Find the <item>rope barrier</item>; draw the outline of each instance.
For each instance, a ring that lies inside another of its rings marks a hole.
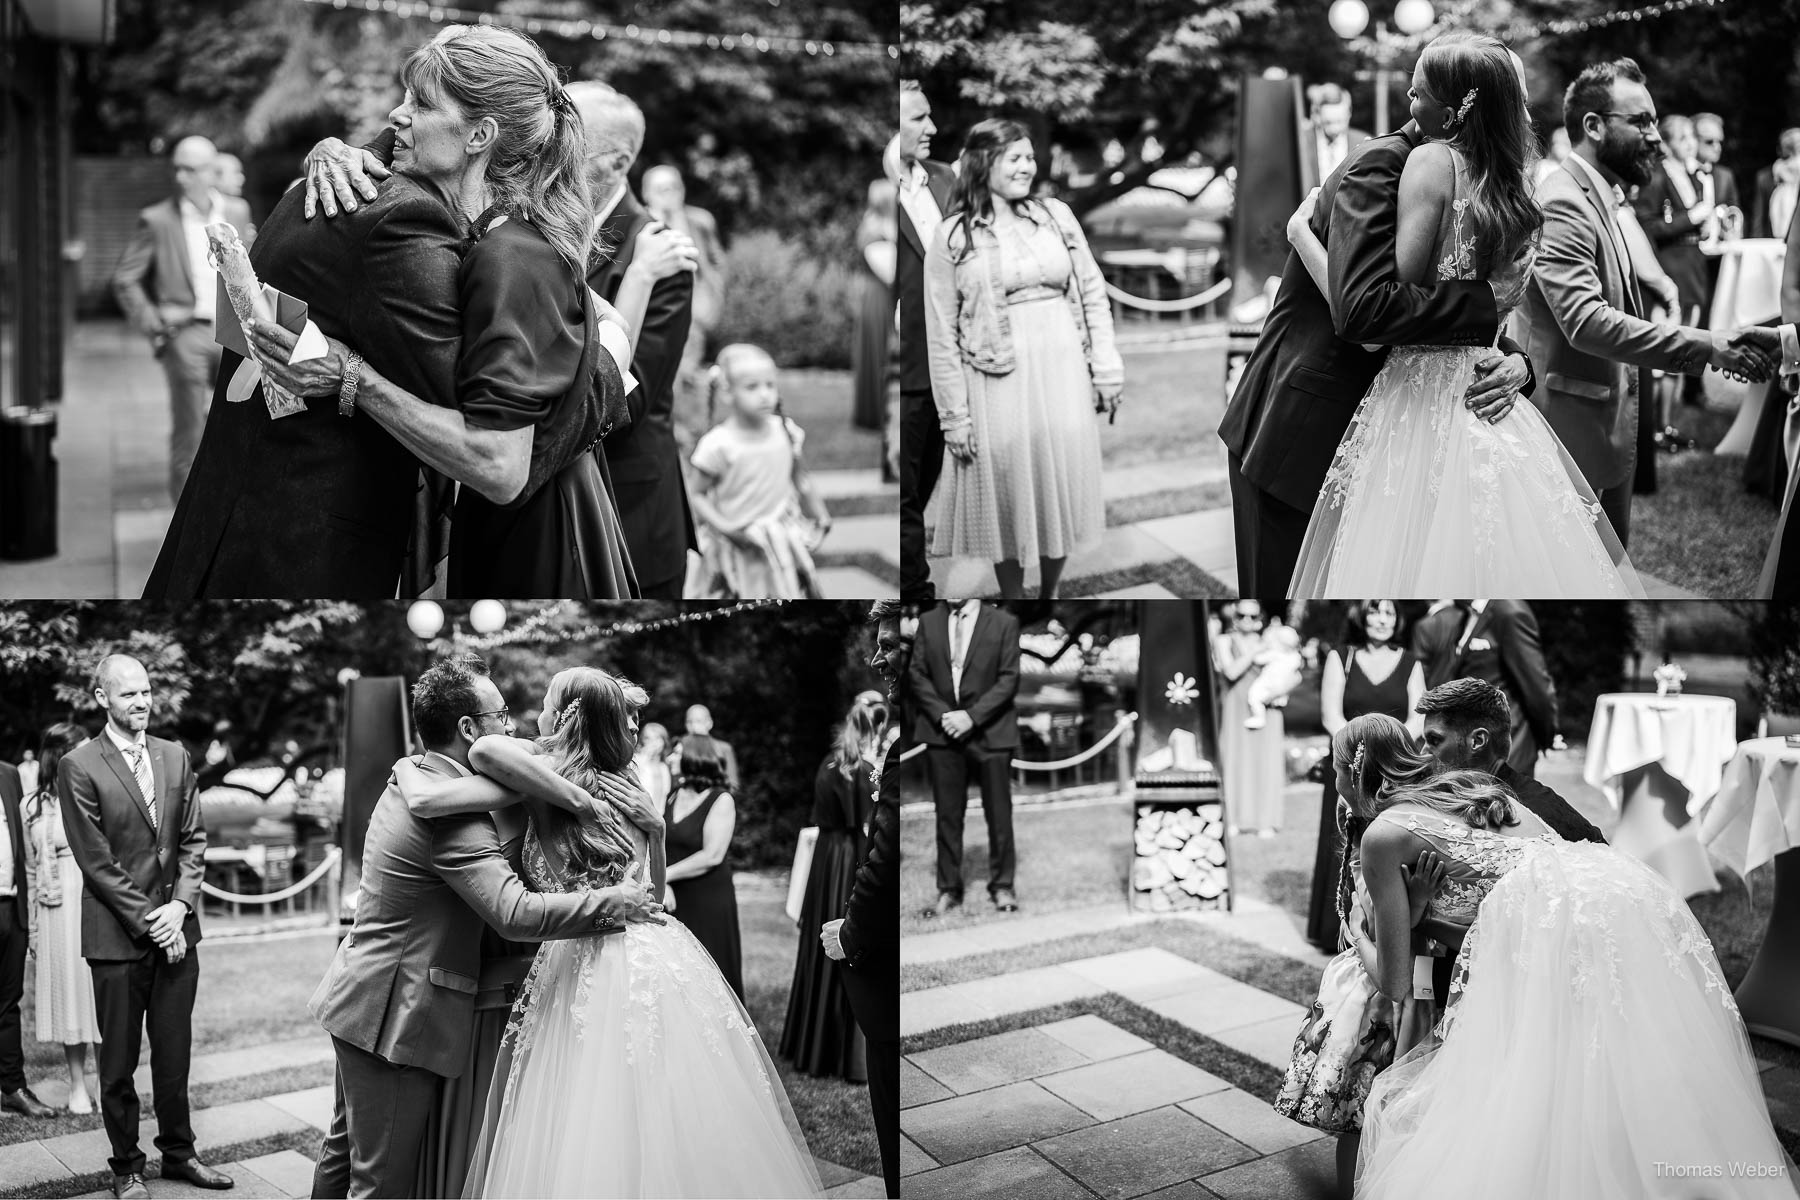
[[[300,881],[278,892],[253,895],[243,895],[226,892],[209,884],[202,883],[202,892],[214,898],[234,903],[249,904],[271,904],[287,899],[308,889],[331,869],[337,866],[343,855],[338,847],[331,847],[322,863],[310,874]]]
[[[1117,713],[1114,727],[1101,739],[1085,751],[1066,759],[1043,762],[1016,760],[1011,764],[1014,769],[1032,771],[1053,771],[1077,765],[1093,758],[1119,738],[1137,719],[1137,713]]]
[[[1124,731],[1138,719],[1138,713],[1117,713],[1114,728],[1090,748],[1070,758],[1044,762],[1016,760],[1011,764],[1014,769],[1023,770],[1048,771],[1062,769],[1082,763],[1096,756],[1122,735]],[[915,745],[900,755],[898,762],[905,762],[923,753],[926,748],[925,743]]]
[[[1156,300],[1133,296],[1110,283],[1105,284],[1107,295],[1125,305],[1144,311],[1164,313],[1186,311],[1205,306],[1229,291],[1233,281],[1227,278],[1197,295],[1175,300]]]

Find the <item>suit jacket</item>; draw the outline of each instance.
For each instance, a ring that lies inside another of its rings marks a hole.
[[[146,599],[289,597],[392,598],[399,587],[421,483],[420,461],[366,413],[340,417],[336,396],[308,399],[306,412],[271,420],[259,390],[244,404],[227,403],[223,396],[241,358],[226,350],[199,453],[146,588]],[[458,277],[463,237],[460,221],[438,195],[407,176],[396,175],[381,183],[378,199],[331,219],[304,220],[302,189],[290,189],[262,228],[251,257],[259,279],[309,303],[311,317],[323,332],[346,342],[389,380],[428,403],[456,407],[455,370],[460,341]]]
[[[1753,208],[1747,215],[1746,237],[1758,238],[1785,238],[1787,230],[1772,228],[1771,198],[1775,187],[1774,169],[1772,165],[1758,171],[1755,175]]]
[[[894,292],[897,298],[899,317],[901,387],[903,391],[931,391],[931,382],[925,321],[924,282],[924,264],[929,249],[904,206],[900,203],[898,211],[899,241],[897,248]],[[926,171],[928,187],[943,215],[947,217],[955,175],[948,165],[930,160],[921,160]]]
[[[1329,299],[1317,289],[1296,252],[1290,252],[1275,303],[1226,408],[1219,433],[1249,482],[1293,508],[1311,510],[1352,416],[1387,356],[1387,346],[1399,344],[1483,345],[1493,341],[1500,318],[1491,286],[1484,281],[1445,281],[1427,286],[1400,281],[1394,251],[1399,180],[1407,156],[1424,138],[1411,122],[1400,130],[1358,145],[1324,185],[1311,228],[1325,244],[1338,295]],[[1511,353],[1519,348],[1503,337],[1501,347]],[[1370,352],[1362,343],[1379,343],[1383,348]]]
[[[154,826],[129,761],[104,731],[62,758],[57,783],[65,830],[73,857],[84,878],[81,920],[82,956],[93,961],[132,961],[157,950],[149,935],[146,917],[151,910],[178,899],[189,908],[182,929],[190,948],[202,939],[198,914],[206,840],[195,777],[186,751],[179,743],[146,736],[158,822]]]
[[[23,816],[23,788],[19,771],[9,763],[0,763],[0,811],[3,811],[11,845],[14,895],[10,902],[17,929],[24,930],[30,927],[30,896],[31,874],[28,868],[27,850]]]
[[[711,739],[721,761],[727,786],[734,789],[739,786],[739,768],[732,745],[715,735],[706,735]],[[678,756],[683,739],[676,739],[670,758]]]
[[[1715,164],[1712,169],[1714,180],[1714,201],[1716,205],[1732,206],[1742,210],[1743,204],[1733,172],[1723,164]]]
[[[1650,181],[1639,189],[1633,201],[1634,212],[1654,245],[1659,263],[1681,291],[1683,305],[1704,304],[1707,296],[1707,260],[1696,244],[1702,229],[1689,218],[1686,204],[1673,176],[1678,172],[1699,201],[1700,187],[1689,172],[1664,160],[1652,173]]]
[[[856,1021],[869,1041],[896,1041],[899,1035],[899,756],[906,748],[903,737],[890,745],[884,765],[877,800],[871,816],[871,832],[868,853],[856,872],[839,937],[847,958],[838,966]]]
[[[685,270],[655,282],[630,368],[640,385],[626,397],[632,424],[602,442],[632,563],[641,585],[647,588],[684,575],[687,549],[698,548],[672,424],[675,382],[692,320],[694,276]],[[611,253],[596,257],[587,277],[589,286],[610,303],[615,300],[623,279],[634,258],[636,237],[652,218],[627,190],[600,230],[612,247]]]
[[[1627,483],[1635,471],[1640,387],[1638,366],[1696,374],[1704,371],[1711,354],[1711,337],[1701,329],[1650,323],[1634,274],[1622,259],[1607,222],[1613,219],[1614,196],[1601,194],[1585,170],[1571,160],[1545,178],[1535,194],[1545,218],[1536,262],[1523,304],[1511,315],[1512,329],[1542,374],[1543,386],[1533,398],[1596,493]]]
[[[1554,686],[1543,657],[1538,626],[1528,604],[1522,601],[1497,599],[1489,601],[1476,620],[1464,649],[1452,657],[1448,678],[1475,677],[1495,685],[1507,696],[1512,712],[1512,748],[1507,761],[1517,771],[1530,772],[1540,745],[1549,746],[1558,731],[1558,714]]]
[[[1546,823],[1565,841],[1586,841],[1604,845],[1606,840],[1600,831],[1554,790],[1532,778],[1524,777],[1504,762],[1495,773],[1496,778],[1515,794],[1522,804]]]
[[[1466,617],[1464,609],[1449,605],[1427,615],[1413,625],[1410,650],[1422,665],[1425,688],[1430,690],[1454,678],[1455,648]]]
[[[1309,119],[1302,123],[1301,145],[1302,149],[1302,184],[1307,189],[1320,185],[1323,176],[1332,172],[1320,172],[1318,131],[1315,123]],[[1345,157],[1346,161],[1358,146],[1369,140],[1371,136],[1367,131],[1352,127],[1345,131],[1346,148]]]
[[[309,1009],[329,1034],[395,1064],[421,1067],[444,1077],[456,1078],[466,1066],[482,966],[483,921],[511,940],[542,940],[589,935],[619,928],[602,915],[599,892],[541,894],[531,891],[507,863],[493,818],[484,813],[427,820],[413,815],[395,786],[387,787],[370,817],[355,920],[309,1003]],[[425,756],[425,770],[445,777],[457,774],[452,764],[435,753]]]
[[[921,616],[907,676],[915,712],[913,740],[938,747],[959,744],[987,750],[1015,749],[1019,744],[1015,706],[1019,680],[1019,621],[1006,610],[983,602],[965,653],[960,692],[955,690],[952,669],[948,607],[938,605]],[[956,709],[968,713],[975,726],[962,742],[953,742],[940,727],[941,716]]]
[[[138,225],[113,275],[113,293],[134,327],[147,336],[157,335],[167,326],[186,324],[194,315],[195,302],[188,246],[179,211],[179,197],[170,197],[140,210]],[[225,219],[234,226],[246,244],[251,244],[254,234],[248,206],[241,198],[224,197],[222,207]]]

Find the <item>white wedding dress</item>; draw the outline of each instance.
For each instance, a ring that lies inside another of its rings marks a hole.
[[[1479,907],[1462,949],[1439,1039],[1411,1051],[1375,1079],[1366,1104],[1355,1195],[1376,1200],[1764,1200],[1794,1200],[1797,1179],[1773,1129],[1743,1024],[1707,937],[1680,895],[1649,867],[1603,844],[1501,836],[1427,810],[1392,810],[1377,819],[1402,823],[1441,852],[1449,868],[1432,908]]]
[[[705,950],[683,924],[671,918],[667,924],[629,924],[620,934],[544,942],[536,955],[502,1044],[484,1127],[470,1167],[465,1195],[492,1197],[809,1197],[823,1195],[822,1183],[776,1071],[750,1018]],[[574,891],[617,883],[617,879],[565,880],[547,858],[533,825],[521,852],[524,875],[538,891]],[[640,877],[649,878],[645,835],[632,829]]]
[[[1644,591],[1595,495],[1542,413],[1525,397],[1499,423],[1487,424],[1468,410],[1463,400],[1478,361],[1493,352],[1488,346],[1400,346],[1392,349],[1352,419],[1316,502],[1288,595],[1307,598],[1424,597],[1489,594],[1543,598],[1643,597]],[[1455,149],[1455,195],[1438,242],[1437,279],[1476,279],[1474,235],[1463,235],[1468,179],[1462,156]],[[1508,273],[1530,270],[1529,258],[1506,267]]]

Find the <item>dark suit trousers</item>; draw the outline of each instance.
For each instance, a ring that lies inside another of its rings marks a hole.
[[[397,1065],[334,1037],[333,1044],[337,1060],[332,1125],[324,1140],[315,1170],[313,1197],[411,1197],[417,1182],[420,1154],[429,1124],[434,1119],[441,1077],[421,1067]]]
[[[685,579],[679,575],[661,583],[647,586],[640,583],[640,591],[641,599],[654,600],[681,601]]]
[[[26,960],[29,944],[29,928],[18,925],[16,904],[12,898],[0,898],[0,1090],[15,1091],[27,1085],[22,1045],[21,1010]]]
[[[1010,784],[1011,749],[985,750],[969,746],[928,746],[927,761],[935,799],[938,846],[937,863],[937,889],[960,897],[963,893],[962,853],[969,769],[973,765],[979,783],[989,839],[989,892],[1013,888],[1016,859],[1013,836]]]
[[[900,1098],[899,1093],[899,1041],[872,1041],[867,1041],[867,1063],[868,1085],[887,1197],[894,1198],[900,1197],[898,1155]]]
[[[1618,537],[1622,547],[1628,549],[1630,526],[1630,510],[1635,480],[1628,479],[1617,486],[1600,491],[1598,497],[1603,511]]]
[[[1228,453],[1228,472],[1232,499],[1239,596],[1274,598],[1287,596],[1312,512],[1294,508],[1258,487],[1243,475],[1237,455]]]
[[[113,1151],[108,1163],[115,1175],[143,1172],[146,1159],[138,1144],[140,1102],[134,1079],[144,1035],[148,1030],[154,1106],[159,1129],[154,1143],[165,1161],[184,1161],[196,1156],[189,1112],[188,1081],[191,1044],[191,1021],[199,970],[196,946],[178,963],[170,963],[159,948],[131,961],[90,961],[101,1042],[97,1050],[103,1122]]]
[[[935,597],[930,578],[926,552],[924,514],[941,472],[945,447],[933,398],[929,390],[902,392],[901,443],[901,596],[908,603],[930,603]]]

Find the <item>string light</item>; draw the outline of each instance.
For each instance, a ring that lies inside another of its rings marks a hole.
[[[1638,21],[1671,13],[1699,8],[1709,8],[1722,4],[1726,0],[1664,0],[1664,2],[1641,8],[1610,12],[1587,18],[1549,21],[1526,30],[1526,37],[1538,37],[1547,34],[1559,36],[1584,32],[1628,21]]]
[[[300,0],[306,4],[389,15],[404,19],[423,19],[435,24],[474,24],[504,26],[536,36],[547,34],[569,40],[620,38],[665,46],[805,55],[812,57],[837,57],[899,59],[899,46],[880,43],[836,42],[787,36],[746,33],[725,35],[627,25],[620,26],[586,20],[556,19],[458,9],[418,0]]]
[[[671,617],[641,621],[625,620],[602,626],[595,622],[576,630],[560,631],[546,629],[554,620],[575,611],[576,601],[563,600],[544,608],[513,628],[485,637],[457,636],[457,644],[484,650],[517,644],[544,645],[592,641],[612,636],[657,631],[691,623],[721,619],[749,611],[778,607],[790,602],[775,598],[742,601],[713,608],[684,612]]]

